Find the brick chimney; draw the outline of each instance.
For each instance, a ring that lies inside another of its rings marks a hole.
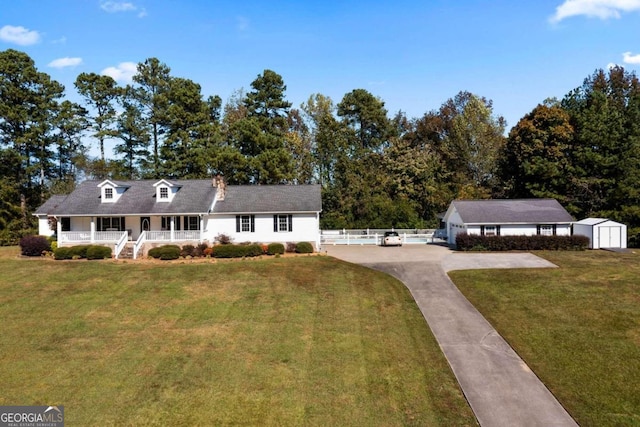
[[[226,182],[225,184],[224,179],[219,173],[213,180],[213,186],[217,188],[216,195],[216,200],[221,201],[223,201],[225,197],[226,191]]]

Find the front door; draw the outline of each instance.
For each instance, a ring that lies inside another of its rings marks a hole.
[[[141,233],[144,231],[150,231],[150,217],[141,217],[140,220],[140,227]]]

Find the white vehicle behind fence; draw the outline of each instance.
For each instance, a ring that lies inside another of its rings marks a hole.
[[[402,239],[398,233],[399,232],[393,231],[386,231],[382,239],[382,246],[402,246]]]

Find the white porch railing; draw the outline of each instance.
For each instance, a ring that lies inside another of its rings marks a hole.
[[[173,231],[173,240],[171,231],[147,231],[146,240],[154,242],[177,241],[184,241],[201,240],[201,234],[200,230],[187,230],[183,231]]]
[[[135,243],[133,249],[133,259],[137,259],[137,255],[140,250],[146,241],[147,239],[147,235],[148,231],[143,231]]]
[[[128,232],[125,231],[117,242],[116,242],[114,250],[114,254],[116,259],[118,259],[120,254],[126,245],[128,238]]]
[[[92,237],[92,233],[89,231],[69,231],[67,232],[61,232],[59,238],[60,242],[65,243],[85,243],[89,242],[108,243],[118,242],[124,233],[125,241],[127,237],[127,232],[115,231],[106,231],[94,232]]]

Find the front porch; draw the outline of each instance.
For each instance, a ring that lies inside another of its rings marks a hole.
[[[62,218],[58,221],[57,228],[58,246],[70,246],[86,244],[93,244],[113,246],[116,259],[126,246],[132,247],[133,256],[134,260],[141,252],[144,243],[165,244],[184,244],[188,243],[195,244],[203,242],[204,218],[197,216],[139,216],[133,217],[86,217]]]

